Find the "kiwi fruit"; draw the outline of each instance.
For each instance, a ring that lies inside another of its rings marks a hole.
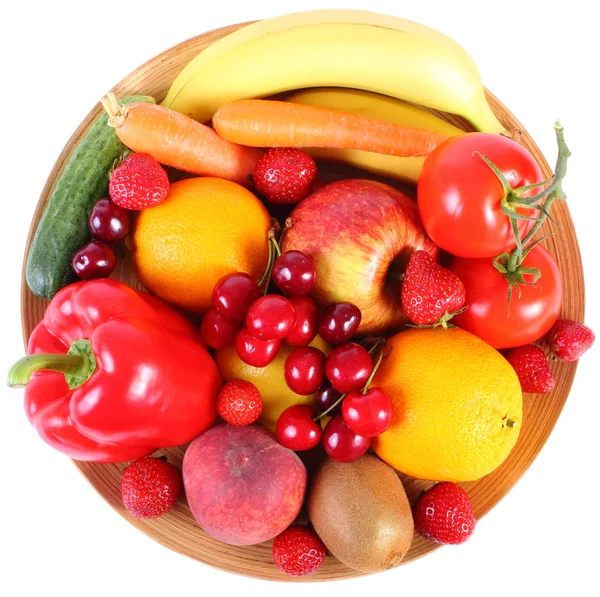
[[[314,476],[308,499],[308,510],[310,519],[315,530],[333,556],[352,569],[367,573],[377,572],[398,566],[411,545],[414,532],[412,512],[404,487],[394,470],[374,455],[366,454],[354,462],[342,463],[329,459],[324,461]]]

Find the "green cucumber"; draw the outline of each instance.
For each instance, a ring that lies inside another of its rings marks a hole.
[[[73,254],[89,240],[88,220],[94,204],[100,199],[107,196],[110,168],[127,148],[118,138],[114,129],[107,124],[108,116],[105,112],[93,124],[75,148],[52,192],[46,208],[35,233],[27,259],[26,270],[26,281],[33,294],[49,300],[62,288],[75,279],[71,266]],[[121,99],[121,103],[140,102],[156,103],[150,96],[129,96]]]

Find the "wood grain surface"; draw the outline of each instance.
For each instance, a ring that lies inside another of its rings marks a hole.
[[[120,498],[119,482],[125,464],[106,465],[73,461],[80,471],[117,512],[150,537],[171,549],[214,567],[242,575],[277,581],[309,582],[347,578],[363,575],[348,568],[329,555],[323,566],[314,574],[298,578],[286,576],[273,564],[271,553],[271,542],[249,547],[234,547],[216,541],[203,532],[197,525],[183,495],[170,513],[155,520],[141,521],[130,516],[123,507]],[[555,362],[552,366],[556,379],[556,386],[552,392],[544,396],[525,395],[523,424],[518,443],[504,464],[491,474],[475,482],[462,484],[470,495],[478,518],[485,514],[507,494],[531,464],[551,433],[569,393],[577,365]],[[151,95],[159,101],[164,97],[172,81],[189,60],[211,43],[244,25],[239,24],[209,32],[182,43],[157,56],[136,70],[112,89],[118,97],[131,94]],[[581,263],[575,231],[566,204],[561,201],[555,203],[553,214],[559,225],[543,243],[556,259],[563,277],[564,293],[562,316],[582,321],[584,312],[584,290]],[[31,225],[25,257],[51,191],[74,147],[103,110],[98,102],[71,137],[55,164],[42,191]],[[546,178],[551,175],[551,170],[541,152],[522,125],[496,97],[488,92],[488,101],[499,119],[511,134],[535,156]],[[22,326],[25,343],[43,315],[47,302],[33,295],[28,288],[23,274],[21,290]],[[416,534],[404,565],[436,549],[437,545]],[[433,483],[401,476],[411,502]],[[137,288],[141,288],[132,271],[129,261],[124,258],[113,276]],[[185,446],[157,452],[166,454],[171,462],[180,467],[185,447]],[[465,130],[472,130],[466,122],[458,117],[442,115]],[[338,170],[331,168],[333,178]]]

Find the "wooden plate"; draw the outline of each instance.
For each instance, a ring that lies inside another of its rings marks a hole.
[[[130,516],[121,505],[119,483],[124,464],[109,465],[75,462],[76,466],[117,512],[149,536],[169,548],[217,568],[243,575],[272,580],[293,580],[301,582],[349,578],[362,575],[346,567],[331,556],[316,573],[303,578],[287,577],[277,569],[271,558],[271,542],[249,547],[234,547],[219,542],[206,535],[195,522],[183,495],[171,513],[155,520],[141,521]],[[556,362],[552,366],[556,377],[556,388],[546,396],[525,395],[523,426],[518,443],[505,463],[493,473],[475,482],[463,484],[471,497],[477,519],[488,512],[515,484],[531,464],[549,436],[565,403],[575,374],[576,364]],[[244,25],[234,25],[195,37],[159,55],[136,70],[112,89],[118,97],[134,93],[150,95],[161,101],[176,76],[189,60],[213,42]],[[566,317],[582,321],[584,309],[583,277],[578,246],[572,221],[565,202],[556,202],[553,214],[559,225],[544,243],[556,259],[562,273],[565,292],[562,313]],[[26,254],[50,193],[74,147],[102,111],[98,103],[71,137],[52,170],[39,200],[28,238]],[[551,175],[551,170],[535,143],[508,109],[491,94],[487,94],[490,104],[503,125],[530,150],[542,168],[545,178]],[[23,274],[21,299],[23,335],[26,342],[34,327],[42,318],[47,302],[33,295],[28,288]],[[428,553],[438,546],[416,534],[411,548],[403,563],[408,563]],[[432,483],[402,477],[411,501]],[[126,258],[119,266],[114,276],[135,287],[141,287],[133,275]],[[175,465],[181,465],[184,446],[163,451]],[[470,130],[467,123],[455,117],[446,117],[466,130]]]

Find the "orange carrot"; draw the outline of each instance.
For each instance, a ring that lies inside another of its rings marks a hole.
[[[102,99],[102,103],[109,116],[109,125],[114,127],[117,135],[124,145],[136,152],[149,154],[162,164],[194,174],[224,178],[246,186],[251,184],[249,177],[262,154],[261,150],[241,146],[223,139],[212,129],[182,114],[163,106],[140,102],[121,105],[113,94],[109,93]]]
[[[400,125],[334,109],[269,100],[255,100],[251,99],[228,103],[219,108],[213,118],[213,125],[221,137],[242,145],[258,147],[293,147],[355,149],[402,157],[425,156],[448,137],[442,134]]]

